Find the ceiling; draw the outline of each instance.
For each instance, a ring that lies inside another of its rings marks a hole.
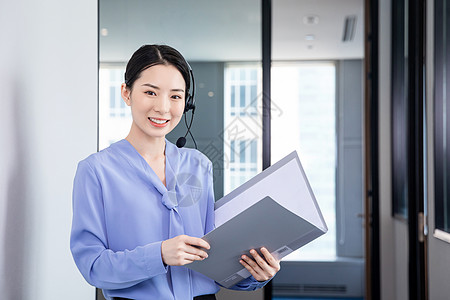
[[[167,44],[177,48],[189,61],[250,61],[261,60],[261,0],[231,0],[225,1],[213,0],[100,0],[100,62],[125,62],[138,47],[144,44],[157,43]],[[272,0],[272,56],[274,60],[310,60],[355,59],[363,58],[363,0]],[[356,18],[356,22],[353,41],[342,42],[345,19],[350,16]]]

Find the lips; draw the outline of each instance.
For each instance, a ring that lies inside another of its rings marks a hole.
[[[152,125],[156,127],[165,127],[168,123],[170,120],[165,119],[155,118],[148,117],[149,120]]]

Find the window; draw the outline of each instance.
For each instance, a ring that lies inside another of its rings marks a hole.
[[[336,172],[336,109],[335,105],[336,75],[335,63],[299,63],[287,65],[274,63],[272,70],[272,150],[272,164],[292,151],[297,151],[328,225],[329,231],[326,235],[286,257],[287,260],[300,260],[316,258],[334,258],[336,254],[335,198]],[[225,157],[229,157],[230,168],[226,169],[224,194],[226,194],[261,172],[261,115],[262,111],[260,77],[261,70],[256,66],[240,64],[228,64],[225,68],[225,136],[224,141]]]
[[[126,136],[129,130],[131,123],[131,114],[130,110],[121,97],[121,85],[124,81],[125,66],[121,65],[101,65],[99,73],[99,150],[103,149],[109,146],[109,145]]]
[[[261,159],[262,155],[261,134],[262,126],[261,119],[261,70],[258,65],[248,64],[226,64],[225,68],[224,99],[224,118],[225,126],[223,139],[224,145],[224,157],[229,157],[229,168],[225,168],[224,185],[224,194],[228,193],[253,177],[261,171]]]
[[[296,150],[329,229],[327,234],[294,252],[287,256],[284,260],[333,259],[336,255],[336,100],[336,68],[333,62],[300,62],[296,63],[272,63],[272,102],[271,147],[272,163],[277,161],[292,151]]]
[[[246,115],[253,116],[257,116],[257,107],[258,103],[257,98],[257,91],[262,88],[258,86],[258,80],[257,76],[258,70],[256,66],[254,67],[229,67],[226,70],[228,82],[229,98],[230,116],[240,116],[245,117]]]

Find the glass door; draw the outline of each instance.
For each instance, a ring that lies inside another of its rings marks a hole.
[[[332,297],[360,299],[364,296],[363,198],[363,69],[364,65],[363,26],[363,1],[340,1],[338,7],[334,1],[320,1],[322,2],[277,0],[272,2],[272,46],[271,97],[272,114],[271,127],[271,158],[272,164],[293,150],[297,152],[328,227],[329,231],[321,237],[284,258],[280,272],[273,281],[273,298],[286,296],[328,298]]]
[[[166,44],[172,46],[181,52],[192,67],[195,79],[195,93],[196,105],[195,116],[191,130],[199,150],[209,158],[213,165],[215,198],[217,200],[258,173],[262,170],[262,152],[261,77],[261,0],[240,1],[236,0],[224,1],[149,0],[145,1],[99,0],[100,15],[99,26],[100,45],[99,132],[99,148],[102,149],[114,142],[125,137],[130,129],[131,121],[129,107],[125,106],[120,96],[120,84],[122,83],[126,62],[135,50],[144,44]],[[218,299],[263,299],[263,290],[246,293],[223,290],[218,293]],[[166,137],[174,144],[178,138],[186,135],[186,127],[183,119],[178,126]],[[187,135],[187,148],[194,148],[193,140]],[[190,111],[186,116],[189,122],[192,117]],[[97,296],[102,299],[100,290]]]

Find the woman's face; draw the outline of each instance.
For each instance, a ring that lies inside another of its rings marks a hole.
[[[181,74],[178,69],[171,65],[155,65],[141,72],[140,77],[133,84],[131,91],[122,83],[122,96],[127,105],[131,107],[131,111],[134,125],[135,134],[145,137],[165,137],[179,122],[184,112],[185,100],[185,82]]]

